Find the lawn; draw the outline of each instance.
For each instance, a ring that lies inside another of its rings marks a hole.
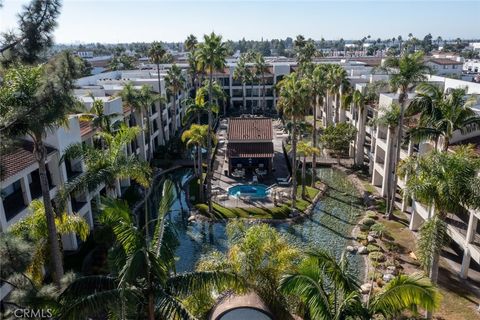
[[[227,208],[216,203],[213,204],[213,217],[217,219],[247,218],[266,219],[283,219],[287,218],[291,212],[291,200],[282,205],[271,208],[257,207],[243,207]],[[311,203],[320,190],[306,186],[306,199],[301,199],[301,185],[297,189],[297,197],[296,206],[297,210],[304,212]],[[202,215],[208,216],[208,208],[207,204],[197,204],[196,207]]]

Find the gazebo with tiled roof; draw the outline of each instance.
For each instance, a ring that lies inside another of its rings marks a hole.
[[[274,155],[272,118],[252,118],[242,117],[240,118],[229,118],[228,124],[227,143],[227,153],[228,169],[230,174],[236,168],[243,168],[253,170],[258,168],[262,168],[270,172],[272,168],[272,160]]]

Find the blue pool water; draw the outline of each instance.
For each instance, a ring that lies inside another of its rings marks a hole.
[[[254,198],[264,198],[268,195],[267,187],[266,185],[258,184],[253,184],[251,185],[237,185],[230,188],[229,187],[228,194],[231,196],[237,197],[240,196],[246,196]]]

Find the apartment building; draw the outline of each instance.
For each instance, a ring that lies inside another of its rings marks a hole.
[[[351,144],[352,156],[356,153],[357,149],[361,150],[361,163],[368,165],[372,184],[377,187],[380,194],[385,196],[387,192],[388,173],[392,171],[389,158],[391,149],[396,146],[396,139],[392,139],[392,133],[388,127],[377,124],[372,126],[370,120],[376,116],[380,116],[384,109],[394,103],[398,103],[398,93],[381,92],[378,106],[366,106],[367,110],[363,119],[359,122],[359,112],[353,104],[346,109],[346,121],[355,125],[358,131],[356,140]],[[463,212],[457,212],[448,216],[448,233],[457,247],[463,251],[463,259],[460,272],[461,278],[467,278],[471,260],[480,265],[480,229],[478,223],[480,212],[467,209]],[[418,230],[422,223],[432,216],[432,212],[421,203],[400,197],[399,207],[410,215],[410,230]],[[480,84],[434,75],[428,77],[428,81],[436,84],[445,90],[453,88],[466,88],[467,94],[472,95],[480,94]],[[451,140],[453,146],[450,151],[454,152],[455,145],[473,143],[480,151],[480,131],[478,130],[463,135],[459,132],[455,132]],[[402,160],[415,153],[420,154],[426,153],[434,147],[429,142],[418,144],[410,143],[406,146],[401,147],[400,156]],[[399,178],[397,188],[399,196],[405,186],[405,182]],[[368,83],[357,83],[354,87],[362,92]],[[408,102],[416,96],[412,91],[408,96]],[[473,107],[480,115],[480,100],[479,104]],[[362,131],[359,124],[363,121],[364,129]],[[363,145],[357,147],[358,141],[363,141]],[[337,102],[333,101],[330,108]],[[371,82],[377,81],[371,77]],[[407,123],[405,129],[409,129]],[[364,137],[359,140],[359,136]],[[388,78],[385,74],[383,77]]]
[[[448,76],[452,77],[460,78],[462,74],[463,63],[462,61],[446,58],[431,58],[426,61],[427,65],[433,70],[436,75],[443,76]]]

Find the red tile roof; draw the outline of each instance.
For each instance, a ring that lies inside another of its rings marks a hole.
[[[33,143],[28,141],[22,140],[15,148],[9,151],[0,153],[0,179],[5,180],[14,175],[20,172],[35,163],[36,159],[33,153]],[[51,147],[47,147],[47,154],[49,155],[55,153],[57,150]]]
[[[440,65],[463,65],[463,62],[461,62],[454,60],[446,58],[431,58],[427,61]]]
[[[228,125],[228,140],[273,140],[272,118],[229,118]]]
[[[227,148],[227,156],[230,158],[270,158],[274,156],[274,148],[272,142],[261,142],[259,143],[228,143]]]
[[[81,137],[83,137],[90,134],[95,131],[97,131],[93,127],[90,121],[81,121],[79,122],[80,126],[80,131]]]

